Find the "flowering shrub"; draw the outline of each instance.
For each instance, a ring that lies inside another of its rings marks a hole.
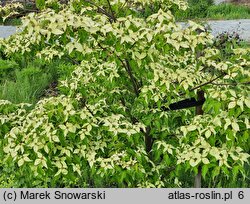
[[[0,5],[0,15],[3,20],[3,22],[8,18],[9,18],[19,13],[19,11],[23,9],[24,8],[22,4],[17,2],[13,2],[15,3],[8,3],[7,5],[3,6]]]
[[[244,165],[249,162],[249,122],[248,117],[250,105],[249,92],[249,49],[233,49],[235,54],[226,59],[222,58],[220,50],[213,47],[213,37],[200,25],[190,21],[188,27],[184,29],[176,23],[170,9],[173,5],[185,10],[187,6],[184,0],[143,0],[129,1],[118,0],[98,1],[90,0],[83,1],[73,0],[66,4],[57,3],[60,9],[44,8],[41,13],[36,14],[32,13],[25,17],[20,32],[2,41],[0,46],[6,54],[19,53],[31,57],[35,56],[49,60],[57,58],[68,58],[76,67],[70,78],[60,82],[61,96],[40,100],[32,110],[5,102],[0,104],[1,116],[0,134],[2,151],[1,156],[5,162],[2,166],[2,172],[14,171],[16,186],[34,187],[38,186],[75,187],[110,186],[119,187],[173,187],[185,185],[180,175],[184,170],[195,173],[201,168],[204,181],[208,181],[222,174],[235,178],[239,174],[245,175]],[[195,116],[195,112],[191,109],[171,110],[171,104],[190,97],[196,97],[196,93],[201,91],[205,92],[204,114]],[[137,16],[140,8],[147,8],[150,4],[161,5],[161,10],[145,18]]]

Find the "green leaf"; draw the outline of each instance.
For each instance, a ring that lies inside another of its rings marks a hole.
[[[125,23],[126,28],[129,28],[131,24],[129,20],[126,20]]]
[[[209,130],[208,129],[205,133],[205,137],[208,138],[211,136],[211,131]]]
[[[223,166],[221,168],[224,173],[228,176],[230,175],[230,173],[227,167]]]
[[[45,0],[36,0],[36,7],[39,9],[43,9],[45,6]]]
[[[202,158],[202,162],[205,164],[209,164],[210,163],[208,159],[206,158]]]
[[[145,52],[140,54],[139,52],[135,52],[135,56],[139,59],[141,60],[147,56],[147,54]]]
[[[232,125],[233,130],[237,131],[236,132],[240,130],[239,127],[239,125],[235,122],[234,122],[230,125]]]
[[[52,140],[55,142],[60,142],[59,138],[57,137],[59,136],[52,136]]]
[[[230,102],[228,106],[228,109],[231,109],[235,107],[236,106],[236,102],[234,101],[232,102]]]
[[[232,170],[233,176],[233,180],[236,180],[236,178],[239,172],[239,166],[233,166]]]
[[[217,117],[213,119],[215,120],[213,121],[214,125],[221,127],[221,122],[220,118]]]
[[[221,167],[217,166],[213,169],[212,174],[212,179],[213,179],[217,176],[218,176],[220,172],[220,168]]]
[[[62,30],[58,29],[56,29],[56,28],[52,30],[52,33],[56,35],[60,35],[64,33]]]
[[[146,37],[147,37],[148,42],[151,42],[153,37],[154,36],[150,33],[147,33]]]
[[[245,103],[248,108],[250,108],[250,99],[248,97],[246,100],[245,98]]]
[[[23,165],[24,163],[24,159],[23,158],[18,161],[18,165],[19,167]]]
[[[205,181],[206,179],[206,175],[209,169],[208,165],[203,165],[202,168],[202,176]]]
[[[189,164],[193,167],[197,166],[199,164],[200,160],[199,159],[193,160],[195,159],[190,159]]]
[[[34,163],[35,167],[36,166],[41,163],[41,159],[36,159]]]
[[[197,126],[195,125],[191,125],[187,127],[188,132],[189,131],[193,131],[197,129]]]

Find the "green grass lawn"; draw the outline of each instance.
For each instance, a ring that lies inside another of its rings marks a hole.
[[[174,11],[176,17],[179,21],[191,19],[196,19],[217,20],[221,20],[240,19],[250,19],[250,7],[242,5],[237,5],[229,3],[220,4],[218,5],[214,5],[213,1],[201,0],[189,0],[189,7],[185,12],[181,12],[177,10],[176,12]]]
[[[75,66],[70,66],[62,60],[55,61],[49,63],[39,59],[35,59],[32,61],[22,62],[25,60],[20,56],[14,59],[8,60],[4,60],[0,58],[0,100],[8,100],[14,103],[36,103],[41,97],[45,96],[45,90],[48,90],[51,84],[53,84],[57,82],[59,78],[62,79],[69,77]]]
[[[223,19],[227,20],[232,19],[250,19],[250,8],[246,6],[237,5],[229,4],[222,4],[218,5],[214,5],[208,8],[207,13],[207,18],[212,19]]]

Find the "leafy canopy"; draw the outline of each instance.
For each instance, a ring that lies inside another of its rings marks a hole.
[[[187,9],[186,1],[179,0],[137,0],[133,1],[117,0],[72,0],[65,4],[54,1],[44,1],[38,14],[32,13],[23,18],[20,32],[0,42],[1,48],[9,56],[16,52],[29,57],[38,57],[50,60],[57,58],[69,59],[76,67],[70,78],[60,82],[61,96],[41,100],[33,109],[27,108],[25,104],[15,105],[3,100],[0,105],[1,120],[0,133],[3,151],[0,155],[6,163],[2,166],[4,172],[13,171],[16,179],[15,186],[82,186],[155,187],[186,186],[181,174],[185,171],[196,173],[201,166],[204,181],[214,180],[219,174],[234,178],[239,174],[245,175],[244,166],[249,160],[249,110],[250,106],[249,91],[249,64],[250,49],[234,48],[233,53],[225,59],[221,51],[212,46],[213,38],[200,24],[189,21],[189,26],[183,28],[175,22],[175,18],[171,12],[172,8]],[[195,97],[198,91],[204,91],[206,100],[203,106],[204,115],[195,115],[194,109],[184,109],[176,111],[169,110],[170,104],[188,98]],[[159,8],[157,12],[149,15],[142,15],[146,10],[154,12],[155,8]],[[27,177],[23,178],[24,172]]]

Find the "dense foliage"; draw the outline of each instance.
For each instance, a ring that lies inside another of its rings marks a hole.
[[[3,22],[7,19],[19,13],[20,10],[24,8],[24,6],[20,3],[10,3],[4,6],[1,6],[0,4],[0,12],[1,18]]]
[[[57,59],[67,60],[76,66],[70,77],[60,82],[61,96],[41,99],[33,108],[26,104],[15,104],[2,100],[0,106],[0,167],[1,175],[13,175],[11,178],[3,176],[0,179],[1,186],[29,187],[184,187],[193,185],[184,175],[194,176],[202,168],[203,186],[213,187],[235,185],[235,180],[240,178],[242,187],[250,168],[246,166],[249,161],[249,114],[250,110],[249,85],[250,49],[237,48],[232,50],[231,54],[226,56],[213,44],[213,37],[201,26],[189,20],[189,27],[183,28],[177,24],[170,10],[177,7],[183,10],[187,8],[186,2],[181,0],[137,0],[133,1],[117,0],[72,0],[67,4],[61,4],[55,1],[40,1],[41,13],[32,13],[23,19],[20,32],[0,42],[0,46],[6,56],[10,57],[15,53],[31,59],[37,57],[50,61]],[[196,115],[194,108],[171,111],[171,104],[187,98],[197,97],[197,93],[205,93],[204,115]],[[139,14],[152,7],[159,8],[156,13],[147,16]]]

